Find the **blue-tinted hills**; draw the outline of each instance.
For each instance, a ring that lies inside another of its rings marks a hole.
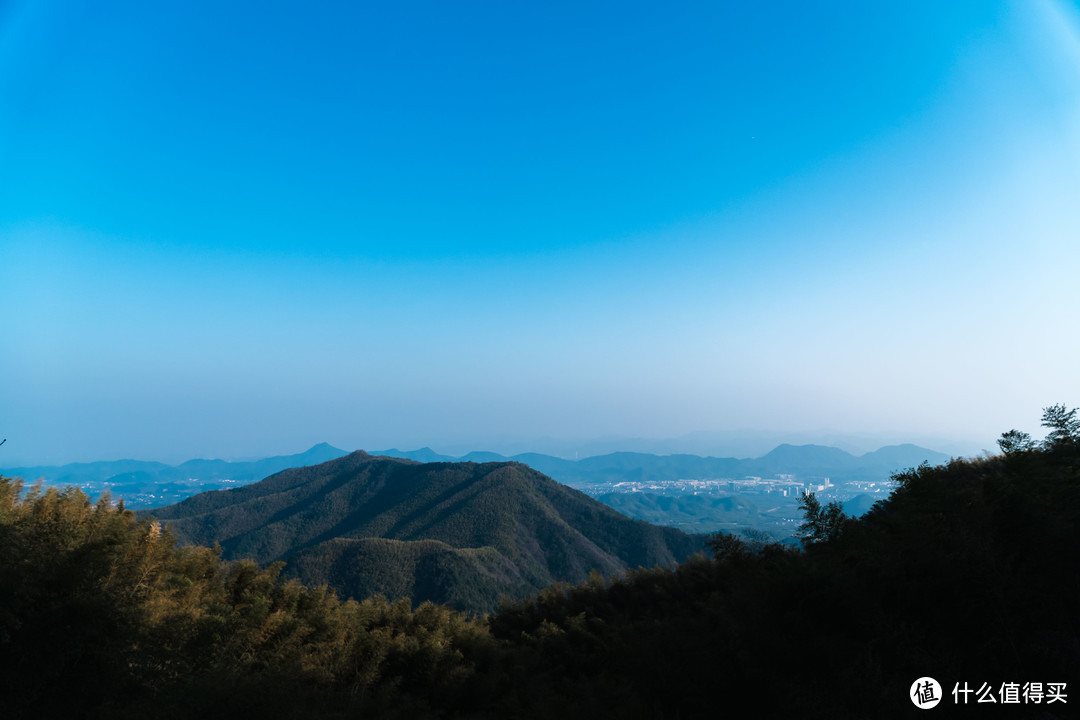
[[[661,455],[632,452],[619,452],[573,460],[537,453],[523,453],[508,457],[494,452],[475,451],[459,457],[440,454],[428,447],[410,451],[389,449],[370,454],[427,462],[520,462],[563,483],[596,495],[605,495],[612,486],[628,483],[675,483],[688,480],[709,480],[786,475],[807,479],[829,479],[835,485],[886,480],[891,473],[928,462],[932,465],[947,461],[949,456],[911,444],[889,446],[858,456],[830,446],[782,444],[762,457],[741,459],[708,457],[686,454]],[[201,491],[234,487],[258,481],[282,470],[318,464],[344,456],[347,452],[323,442],[302,453],[247,461],[196,459],[172,466],[158,462],[126,460],[79,463],[56,466],[13,467],[0,470],[3,475],[56,486],[75,485],[94,496],[107,491],[133,508],[147,508],[172,504]]]

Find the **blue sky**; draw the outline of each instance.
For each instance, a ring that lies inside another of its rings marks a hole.
[[[659,437],[737,429],[875,434],[896,441],[936,435],[990,448],[997,433],[1015,426],[1037,433],[1040,407],[1057,402],[1080,406],[1080,335],[1080,10],[1069,2],[743,3],[545,3],[529,8],[507,3],[147,3],[17,0],[0,5],[0,280],[8,298],[0,312],[0,435],[9,437],[4,464],[116,458],[240,457],[298,451],[323,439],[345,448],[476,446],[492,448],[533,438]]]

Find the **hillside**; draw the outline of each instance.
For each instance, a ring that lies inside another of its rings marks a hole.
[[[822,526],[809,511],[804,548],[718,536],[710,543],[714,554],[667,568],[633,570],[613,579],[594,574],[578,585],[556,584],[481,619],[428,603],[415,608],[376,597],[342,602],[324,588],[306,588],[250,561],[223,562],[211,548],[177,545],[167,528],[102,499],[93,505],[80,490],[24,489],[21,483],[0,477],[0,665],[5,717],[332,718],[710,718],[730,714],[767,718],[864,718],[921,717],[910,696],[913,680],[928,675],[942,684],[941,716],[1071,718],[1080,666],[1080,584],[1080,425],[1073,410],[1043,444],[1015,431],[1002,437],[1003,455],[901,472],[892,495],[862,516]],[[306,497],[315,506],[327,487],[403,484],[416,491],[425,479],[439,486],[433,499],[448,500],[465,487],[484,498],[487,485],[515,484],[540,498],[553,489],[512,465],[421,465],[355,454],[330,464],[268,478],[261,504],[275,504],[274,495],[302,489],[304,477],[317,488]],[[329,567],[352,564],[390,545],[407,566],[429,556],[450,567],[479,555],[480,564],[498,562],[494,549],[453,547],[441,541],[356,538],[321,554]],[[229,507],[239,490],[199,498],[204,513]],[[430,475],[462,477],[458,484],[433,481]],[[420,517],[407,512],[393,520],[406,525]],[[979,703],[975,693],[994,698],[994,707]]]
[[[856,718],[921,716],[908,695],[914,679],[927,675],[941,682],[945,717],[1001,715],[1050,719],[1074,716],[1072,696],[1049,702],[1020,694],[1029,683],[1069,695],[1080,674],[1080,582],[1080,425],[1073,412],[1068,430],[1037,447],[1022,436],[1002,456],[916,468],[896,474],[896,490],[859,519],[847,518],[806,541],[802,551],[776,544],[746,543],[727,535],[714,542],[716,561],[685,563],[672,571],[632,573],[616,582],[555,589],[502,611],[492,619],[492,633],[516,647],[525,665],[513,701],[531,709],[527,717],[716,717],[718,699],[735,695],[753,699],[754,717]],[[1011,686],[1017,694],[1014,707],[1001,705]],[[994,700],[975,701],[980,688]]]
[[[670,565],[705,547],[702,538],[632,520],[520,463],[428,463],[356,453],[312,467],[287,470],[243,488],[201,494],[151,513],[171,526],[181,541],[204,545],[219,543],[226,559],[249,558],[263,564],[284,561],[286,573],[312,585],[328,584],[347,596],[365,597],[374,593],[445,603],[464,610],[487,611],[496,608],[500,594],[520,598],[558,581],[582,582],[593,569],[607,575],[638,566]]]

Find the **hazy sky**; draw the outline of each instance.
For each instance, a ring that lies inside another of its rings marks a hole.
[[[175,459],[293,453],[323,439],[346,449],[466,444],[497,449],[502,438],[668,437],[713,430],[831,431],[963,438],[988,446],[1011,426],[1036,433],[1042,406],[1080,402],[1080,9],[1069,2],[840,2],[544,3],[394,2],[292,3],[15,0],[0,4],[0,433],[0,465],[125,457]]]

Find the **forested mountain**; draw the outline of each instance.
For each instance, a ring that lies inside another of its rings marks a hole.
[[[731,713],[766,718],[864,718],[921,716],[910,695],[914,680],[929,675],[942,685],[940,716],[1071,718],[1080,674],[1080,424],[1074,410],[1041,445],[1017,431],[1002,436],[1003,455],[898,473],[895,492],[858,520],[807,507],[803,549],[716,536],[710,558],[606,578],[596,573],[579,585],[557,584],[481,619],[430,604],[389,603],[380,597],[341,602],[328,590],[305,588],[249,561],[224,562],[209,547],[178,547],[167,528],[103,500],[93,505],[81,491],[24,490],[19,482],[0,478],[0,668],[4,717],[329,718],[711,718]],[[432,472],[443,490],[391,521],[403,528],[450,497],[481,498],[493,484],[527,485],[521,465],[427,466],[354,455],[325,466],[269,478],[266,495],[241,491],[203,496],[196,503],[206,514],[228,507],[238,495],[258,509],[308,482],[319,489],[299,501],[312,509],[367,471],[360,494],[401,481],[411,490]],[[552,489],[535,480],[514,497],[547,496]],[[426,514],[437,526],[441,512]]]
[[[704,538],[632,520],[520,463],[425,463],[358,453],[312,467],[287,470],[246,487],[200,494],[178,504],[146,512],[169,524],[181,540],[204,545],[220,543],[225,559],[249,558],[263,564],[284,560],[286,573],[313,585],[328,584],[344,595],[364,597],[374,593],[438,602],[473,611],[493,611],[501,594],[520,599],[558,581],[582,582],[593,569],[606,575],[639,566],[671,565],[704,548]]]

